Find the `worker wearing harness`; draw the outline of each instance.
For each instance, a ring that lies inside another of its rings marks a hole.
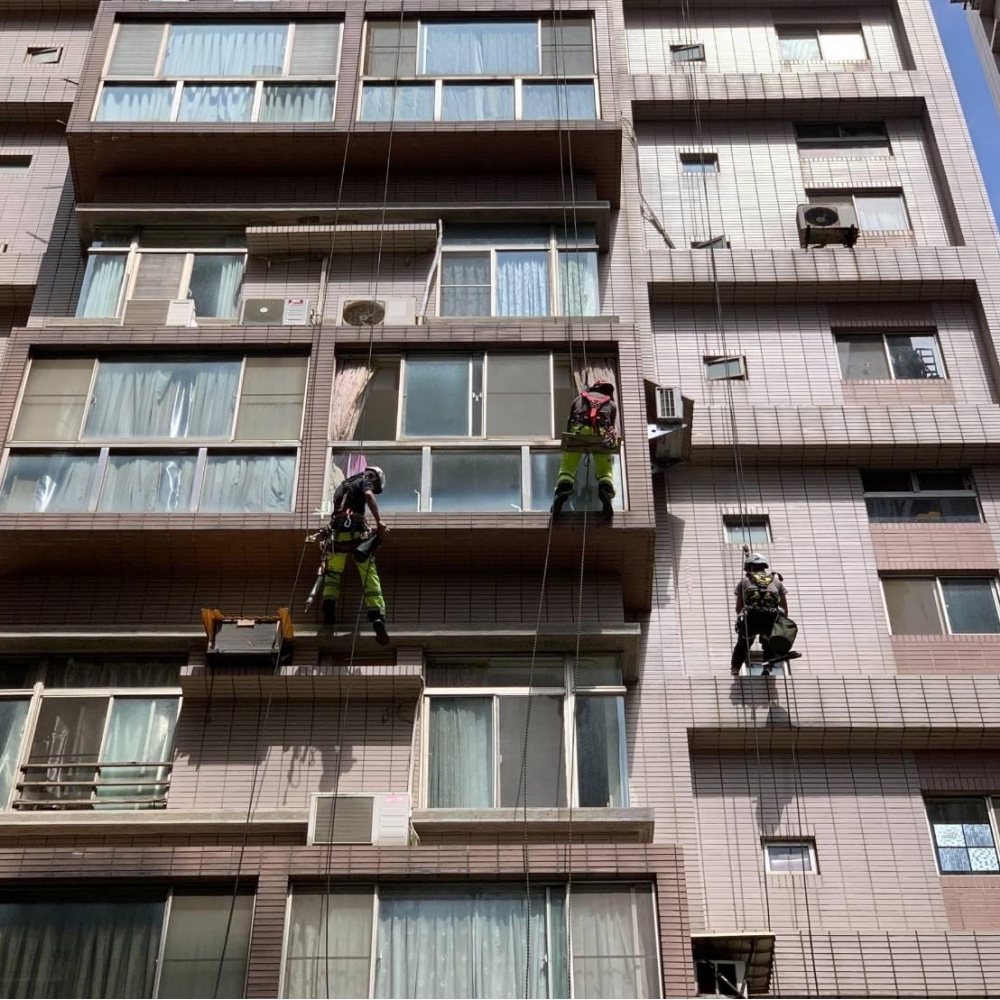
[[[605,380],[597,380],[572,402],[566,431],[580,439],[593,438],[595,442],[613,448],[617,442],[617,408],[613,399],[615,385]],[[583,452],[563,449],[551,512],[554,516],[558,515],[574,491],[576,476]],[[616,494],[613,473],[613,458],[611,454],[594,451],[594,466],[604,517],[610,520],[614,514],[612,502]]]
[[[385,618],[385,605],[379,576],[372,553],[388,530],[380,515],[375,496],[385,490],[386,476],[379,467],[367,467],[365,471],[345,479],[335,491],[330,525],[329,552],[323,586],[322,610],[325,623],[334,624],[337,604],[348,554],[353,554],[364,589],[364,602],[368,610],[368,616],[379,644],[386,645],[389,640]],[[365,519],[366,508],[371,510],[376,522],[375,532],[370,531]]]
[[[767,670],[766,660],[787,654],[797,635],[797,626],[787,617],[788,607],[787,591],[780,575],[769,571],[766,559],[758,553],[749,553],[744,562],[745,575],[735,587],[737,620],[734,627],[738,638],[732,654],[731,674],[738,675],[744,663],[748,661],[750,644],[759,636]]]

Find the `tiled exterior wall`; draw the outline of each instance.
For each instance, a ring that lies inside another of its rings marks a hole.
[[[94,17],[84,12],[44,10],[40,6],[33,10],[26,8],[16,11],[5,10],[3,28],[0,34],[0,76],[56,76],[69,76],[76,79],[82,71]],[[60,62],[53,64],[35,65],[27,62],[27,48],[39,46],[60,46],[63,50]]]

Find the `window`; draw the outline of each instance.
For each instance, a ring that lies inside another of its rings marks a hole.
[[[176,355],[115,357],[37,358],[31,360],[15,422],[0,491],[0,511],[9,513],[91,511],[105,513],[278,512],[291,510],[307,365],[306,357],[277,355]]]
[[[959,634],[1000,634],[1000,612],[998,608],[996,579],[987,577],[885,577],[882,581],[891,632],[895,634],[926,635]]]
[[[338,71],[341,24],[327,21],[302,21],[287,23],[158,23],[117,22],[110,55],[94,112],[95,121],[300,122],[332,122],[334,113],[336,77]]]
[[[528,656],[461,656],[436,658],[428,665],[425,698],[427,726],[425,800],[429,808],[553,807],[567,805],[569,777],[575,774],[577,786],[572,791],[573,804],[584,807],[625,807],[628,803],[624,716],[624,688],[620,667],[614,657],[582,657],[574,670],[571,656],[536,656],[533,674]],[[529,698],[533,698],[527,752],[527,790],[523,787],[524,738]],[[568,759],[575,743],[577,759],[575,767]],[[575,710],[576,738],[571,737]]]
[[[815,845],[812,841],[789,841],[765,842],[764,847],[767,874],[813,874],[817,872]]]
[[[692,249],[709,249],[713,250],[724,249],[730,249],[731,245],[729,239],[724,235],[720,235],[704,240],[695,240],[690,243]]]
[[[60,46],[29,46],[26,51],[25,60],[25,65],[52,65],[57,64],[62,60],[63,48]]]
[[[857,214],[859,228],[864,232],[912,232],[912,224],[910,220],[903,195],[898,192],[888,192],[859,194],[831,192],[819,193],[812,192],[808,196],[808,202],[813,203],[827,204],[831,201],[842,200],[852,200]]]
[[[511,512],[549,509],[561,456],[559,436],[580,385],[566,357],[543,352],[517,354],[498,351],[472,354],[421,354],[379,358],[370,368],[367,359],[341,358],[335,383],[331,440],[351,443],[334,449],[330,488],[374,461],[386,471],[388,484],[378,501],[382,510],[420,512],[484,511]],[[592,462],[584,468],[571,503],[574,510],[592,510],[600,507]],[[622,502],[621,461],[614,462],[618,505]],[[614,359],[601,359],[599,368],[614,380]]]
[[[671,62],[675,64],[693,63],[704,62],[706,58],[705,49],[704,45],[700,43],[694,43],[690,44],[674,44],[670,45],[670,52]]]
[[[180,703],[180,662],[81,659],[0,659],[0,809],[138,809],[165,806],[173,755],[173,734]]]
[[[744,356],[736,356],[732,357],[708,357],[704,359],[706,379],[710,381],[718,380],[741,379],[746,378],[746,365]]]
[[[186,889],[131,889],[105,885],[100,892],[65,887],[33,889],[30,893],[0,893],[0,923],[4,928],[4,948],[0,957],[0,994],[31,998],[100,996],[133,997],[244,997],[253,903],[252,895],[232,892],[196,893]]]
[[[596,119],[597,106],[592,19],[561,17],[557,21],[545,18],[513,21],[406,22],[373,20],[367,22],[360,118],[364,121],[458,121]]]
[[[947,378],[936,333],[926,332],[845,333],[835,334],[842,377],[845,381],[871,381],[940,379]]]
[[[293,888],[286,940],[282,995],[286,997],[519,997],[617,996],[643,998],[659,996],[658,939],[652,890],[650,884],[573,884],[572,908],[566,907],[565,886],[533,882],[526,913],[524,885],[412,884],[336,890],[329,895]],[[525,974],[531,979],[525,991]]]
[[[885,123],[850,124],[834,123],[815,124],[798,124],[794,125],[798,151],[820,155],[843,157],[881,155],[892,155]]]
[[[776,27],[782,62],[846,62],[867,61],[868,54],[860,26],[842,26],[793,28],[789,27]]]
[[[861,469],[861,478],[869,520],[874,523],[899,523],[918,522],[941,523],[979,523],[982,519],[972,473],[967,470],[938,470],[918,471]]]
[[[122,318],[127,325],[165,325],[169,318],[167,307],[172,300],[186,300],[193,303],[196,321],[233,319],[237,316],[239,292],[246,258],[244,235],[238,233],[207,231],[179,231],[148,229],[135,234],[121,231],[103,233],[91,246],[76,312],[78,318]]]
[[[967,799],[946,799],[928,800],[926,805],[938,867],[941,874],[979,874],[1000,872],[994,830],[991,820],[991,810],[987,799],[978,797]]]
[[[741,961],[729,961],[703,958],[696,961],[697,996],[746,997],[744,980],[745,976],[745,963]]]
[[[25,176],[29,171],[32,159],[31,155],[14,155],[6,154],[0,156],[0,179],[14,179]]]
[[[596,234],[593,224],[566,229],[544,226],[483,226],[453,225],[445,228],[440,269],[438,315],[444,317],[600,316]]]
[[[719,170],[718,154],[714,153],[680,153],[680,160],[682,173],[692,175],[717,174]]]
[[[749,545],[751,549],[770,544],[771,538],[769,519],[768,515],[724,515],[724,522],[727,544]]]

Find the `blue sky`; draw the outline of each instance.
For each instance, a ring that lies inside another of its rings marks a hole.
[[[989,195],[995,219],[1000,219],[1000,120],[987,85],[983,68],[974,45],[966,16],[960,4],[953,4],[946,0],[930,0],[948,58],[956,86]]]

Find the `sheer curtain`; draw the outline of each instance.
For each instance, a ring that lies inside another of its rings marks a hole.
[[[175,89],[174,85],[113,84],[109,83],[103,87],[96,117],[98,121],[167,122],[170,118],[170,113]]]
[[[212,318],[231,318],[237,315],[238,294],[244,271],[245,259],[243,254],[196,254],[193,262],[188,295],[195,303],[196,316]]]
[[[0,995],[10,998],[152,998],[157,954],[165,906],[162,900],[108,901],[99,899],[67,900],[64,892],[59,899],[50,899],[0,903]]]
[[[472,74],[501,75],[535,74],[539,72],[538,31],[537,22],[509,23],[480,23],[446,24],[429,23],[423,26],[424,47],[422,72],[431,75]]]
[[[559,251],[561,316],[600,316],[600,307],[598,289],[598,268],[596,251]]]
[[[491,259],[489,253],[443,253],[441,267],[441,316],[467,317],[489,316],[491,308]]]
[[[178,703],[177,698],[115,698],[112,709],[101,763],[165,762],[171,759]],[[167,786],[144,785],[128,786],[115,786],[97,789],[97,798],[102,804],[114,806],[114,800],[163,797]],[[101,780],[118,782],[124,780],[155,781],[167,779],[169,772],[164,767],[109,767],[101,772]]]
[[[426,84],[383,84],[367,83],[363,87],[361,121],[431,121],[434,116],[434,86]]]
[[[0,509],[9,513],[79,512],[87,510],[98,458],[95,453],[51,453],[47,455],[10,455],[0,495]]]
[[[100,363],[83,437],[99,439],[131,439],[228,438],[231,433],[242,362],[238,360],[210,361],[165,361]]]
[[[253,86],[232,85],[228,86],[196,85],[184,85],[177,121],[194,122],[245,122],[250,120],[254,93]]]
[[[117,316],[121,289],[127,258],[127,254],[91,254],[88,258],[81,291],[75,315],[82,318],[108,318]]]
[[[611,357],[593,357],[588,359],[586,363],[580,357],[573,360],[573,379],[578,393],[598,380],[607,380],[617,387],[617,373],[615,359]]]
[[[497,253],[497,316],[546,316],[550,315],[549,290],[549,257],[546,251],[502,251]]]
[[[20,750],[29,703],[27,700],[1,700],[0,705],[0,810],[7,807],[13,787],[18,778]]]
[[[514,87],[509,84],[456,84],[446,83],[443,88],[442,101],[442,120],[463,121],[514,120]]]
[[[280,74],[284,61],[287,27],[279,24],[220,24],[171,24],[163,71],[165,76],[262,76]]]
[[[428,805],[433,808],[491,808],[494,804],[493,781],[493,743],[492,698],[435,698],[431,700],[428,763]]]
[[[390,998],[515,998],[526,996],[545,999],[551,995],[546,970],[546,912],[544,891],[531,893],[531,967],[527,993],[524,980],[527,958],[528,930],[523,887],[441,888],[426,886],[417,889],[383,890],[380,898],[378,928],[378,960],[374,996]],[[578,993],[582,996],[603,996],[599,993]]]
[[[333,120],[335,91],[334,85],[321,86],[274,85],[264,87],[261,107],[258,120],[262,122],[329,122]]]
[[[96,660],[84,659],[80,660],[70,657],[62,663],[48,663],[45,682],[47,688],[94,687],[167,687],[180,685],[180,664],[175,660],[156,661]]]
[[[195,454],[182,455],[113,455],[110,460],[101,490],[98,508],[100,512],[168,513],[189,512],[197,459]]]
[[[333,441],[347,441],[352,440],[360,418],[364,398],[367,389],[375,373],[375,369],[364,360],[345,360],[337,362],[332,406],[330,435]]]
[[[584,83],[525,83],[522,88],[522,120],[581,120],[594,119],[596,115],[596,103],[594,85],[591,81]]]
[[[199,506],[200,512],[267,513],[290,512],[296,460],[294,455],[278,454],[258,454],[221,453],[209,456]]]

